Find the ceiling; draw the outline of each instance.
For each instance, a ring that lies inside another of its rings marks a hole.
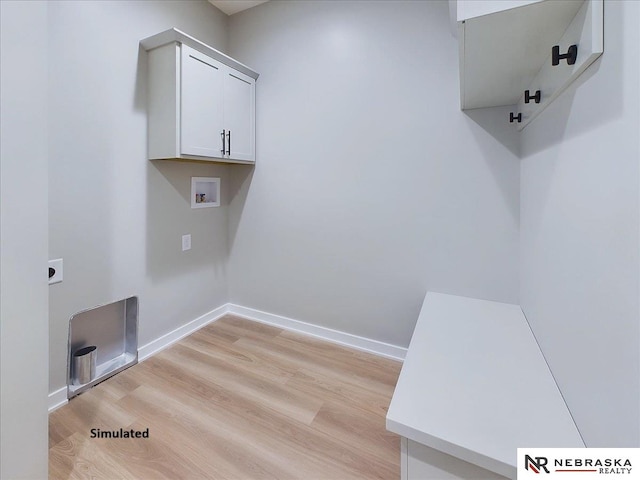
[[[267,0],[207,0],[223,12],[228,15],[232,15],[239,12],[253,7],[266,2]]]

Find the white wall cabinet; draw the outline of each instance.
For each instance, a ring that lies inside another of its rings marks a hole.
[[[148,156],[149,160],[164,159],[175,159],[239,163],[255,163],[255,87],[258,74],[231,58],[175,29],[167,31],[141,41],[142,46],[148,51]]]

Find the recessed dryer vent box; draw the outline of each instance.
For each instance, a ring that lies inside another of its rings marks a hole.
[[[68,350],[67,375],[67,398],[71,398],[89,389],[98,383],[137,363],[138,359],[138,297],[134,296],[125,299],[79,312],[72,316],[70,320]],[[77,385],[73,383],[72,361],[74,352],[88,346],[96,346],[95,377],[89,383]]]

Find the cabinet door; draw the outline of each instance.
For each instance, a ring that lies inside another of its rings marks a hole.
[[[181,154],[220,158],[222,154],[223,104],[222,100],[225,66],[213,59],[183,44],[181,55],[181,112],[180,117],[181,145],[180,150]]]
[[[255,161],[255,82],[252,78],[232,69],[226,69],[224,77],[224,124],[229,134],[227,139],[230,144],[230,153],[226,158],[248,161]]]

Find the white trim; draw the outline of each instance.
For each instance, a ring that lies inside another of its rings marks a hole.
[[[64,405],[68,402],[67,395],[67,387],[65,386],[53,392],[48,395],[48,412],[50,413],[60,407]]]
[[[166,348],[208,324],[217,320],[228,313],[228,304],[223,305],[172,331],[146,344],[138,349],[138,362],[142,361]]]
[[[250,308],[232,304],[227,304],[228,309],[228,313],[295,332],[301,333],[327,341],[395,360],[403,361],[408,349],[375,340],[328,328],[269,313]]]

